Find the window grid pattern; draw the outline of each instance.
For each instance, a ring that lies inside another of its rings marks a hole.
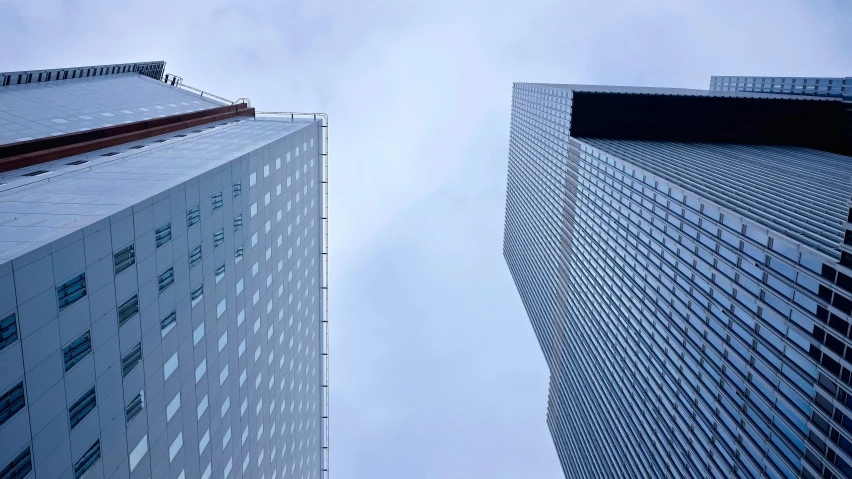
[[[504,254],[552,373],[547,419],[566,477],[852,477],[852,398],[850,321],[852,280],[833,266],[839,248],[838,226],[814,227],[813,232],[827,231],[838,242],[809,240],[800,227],[785,230],[732,203],[719,204],[737,196],[700,191],[683,170],[726,152],[750,160],[765,156],[794,172],[797,164],[816,161],[829,171],[839,156],[795,148],[684,145],[569,138],[570,91],[518,83],[514,91]],[[840,179],[817,181],[804,175],[801,181],[819,184],[817,212],[835,220],[839,203],[845,219],[849,202],[831,191],[846,175],[837,169]],[[800,218],[792,214],[780,220],[794,224]],[[722,165],[698,171],[718,173]]]

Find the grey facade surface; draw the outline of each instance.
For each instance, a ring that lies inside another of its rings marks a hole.
[[[323,364],[322,360],[323,124],[313,120],[237,117],[5,173],[0,184],[0,478],[103,478],[321,477],[323,472]],[[92,106],[79,95],[101,95],[103,102],[93,110],[129,115],[149,115],[139,109],[177,111],[199,109],[196,96],[132,72],[107,76],[64,80],[0,88],[0,98],[44,99],[43,112],[62,119]],[[22,116],[30,106],[15,105],[15,115]],[[56,105],[77,105],[60,112]]]
[[[678,124],[700,124],[688,114],[725,111],[754,119],[777,116],[842,119],[843,104],[838,101],[813,110],[797,102],[833,100],[786,95],[714,92],[563,85],[515,84],[513,94],[504,254],[551,372],[547,420],[566,477],[744,477],[852,477],[852,333],[849,329],[852,310],[852,209],[852,170],[842,142],[799,125],[809,147],[801,146],[801,138],[757,132],[752,136],[711,124],[724,119],[713,115],[699,135],[678,130]],[[624,115],[646,120],[646,126],[634,129]]]

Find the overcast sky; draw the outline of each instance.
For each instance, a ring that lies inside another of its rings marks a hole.
[[[707,88],[710,75],[852,76],[852,3],[842,0],[736,0],[556,1],[526,0],[522,2],[444,0],[322,1],[0,0],[0,72],[155,60],[167,60],[167,71],[182,76],[186,83],[228,98],[249,97],[260,110],[321,111],[330,114],[332,390],[331,474],[335,478],[557,478],[563,476],[545,423],[548,371],[501,254],[512,82],[590,83]]]

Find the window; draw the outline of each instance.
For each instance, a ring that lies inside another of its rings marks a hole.
[[[214,248],[217,247],[224,242],[224,229],[220,229],[214,233]]]
[[[0,427],[25,406],[25,399],[23,382],[18,383],[0,397]]]
[[[197,419],[200,420],[200,419],[204,413],[208,408],[208,403],[209,403],[207,394],[205,394],[205,395],[202,399],[197,407]]]
[[[177,454],[181,449],[183,444],[182,431],[181,431],[170,446],[169,449],[169,454],[170,462],[172,462]]]
[[[74,473],[74,479],[79,479],[85,475],[88,471],[101,457],[100,444],[99,440],[96,440],[94,444],[76,461],[73,467]]]
[[[196,346],[200,340],[204,337],[205,331],[204,323],[203,322],[194,330],[193,335],[193,346]]]
[[[195,371],[195,383],[198,384],[198,383],[205,374],[207,369],[206,358],[199,364]]]
[[[63,349],[64,363],[66,372],[70,370],[73,366],[82,360],[91,350],[90,332],[87,331]]]
[[[86,288],[85,273],[81,273],[57,288],[58,306],[60,311],[74,303],[86,295]]]
[[[161,322],[161,336],[163,337],[175,327],[176,323],[176,311],[172,311],[171,313],[164,318]]]
[[[235,252],[235,259],[237,263],[243,256],[243,247],[239,247]]]
[[[114,254],[114,262],[115,276],[127,269],[135,263],[135,248],[133,243]]]
[[[158,276],[158,285],[159,293],[161,293],[174,283],[174,277],[173,268],[170,268]]]
[[[218,348],[219,352],[221,352],[227,344],[228,340],[227,330],[225,330],[219,339],[218,344]]]
[[[233,225],[235,233],[239,228],[243,227],[242,226],[242,216],[240,213],[234,220]]]
[[[220,318],[225,311],[226,309],[226,298],[223,298],[217,306],[217,319]]]
[[[180,392],[178,392],[174,398],[170,402],[167,407],[167,422],[171,420],[176,413],[180,407],[181,401]]]
[[[200,245],[191,250],[189,257],[189,267],[192,268],[196,264],[202,260],[202,254],[201,247]]]
[[[256,183],[256,173],[251,173],[250,178],[250,187],[255,185]]]
[[[139,311],[138,302],[138,295],[135,295],[129,299],[119,306],[118,311],[118,316],[119,326],[123,325]]]
[[[213,210],[215,210],[222,207],[223,205],[223,199],[222,194],[221,192],[217,194],[212,196],[212,202]]]
[[[84,419],[96,406],[96,401],[95,388],[93,387],[85,393],[68,408],[69,415],[70,427],[72,429]]]
[[[228,429],[223,436],[223,440],[222,449],[224,450],[228,444],[231,438],[232,434],[232,427],[231,429],[230,425]],[[230,460],[229,463],[230,465]],[[226,475],[227,477],[227,472]]]
[[[16,320],[16,315],[13,313],[0,321],[0,351],[18,339],[18,332]]]
[[[200,440],[199,443],[199,455],[203,454],[204,451],[209,443],[210,435],[209,428],[204,434]]]
[[[257,204],[256,202],[252,204],[250,208],[250,216],[253,217],[257,214]]]
[[[0,471],[0,478],[7,479],[22,479],[28,475],[32,470],[32,460],[29,447],[28,447],[19,454],[8,464]]]
[[[217,284],[224,276],[225,274],[225,265],[223,264],[215,270],[215,280]]]
[[[164,380],[168,380],[170,376],[174,373],[178,366],[178,356],[176,351],[164,365]]]
[[[142,410],[144,407],[144,390],[142,390],[134,397],[126,407],[125,411],[126,415],[126,423],[130,423]]]
[[[187,215],[187,228],[188,228],[196,224],[200,221],[200,212],[199,207],[197,204],[196,206],[188,210]]]
[[[122,377],[126,377],[133,369],[136,365],[140,363],[142,358],[141,347],[141,342],[136,345],[126,354],[122,358]]]
[[[239,196],[241,193],[241,183],[237,183],[233,184],[233,197]]]
[[[222,386],[229,375],[229,367],[227,363],[226,363],[222,370],[220,372],[220,376],[219,380],[220,384],[220,388]]]
[[[147,433],[140,441],[130,454],[129,458],[130,466],[130,471],[132,472],[142,459],[148,450]]]
[[[167,223],[166,225],[160,227],[155,230],[156,248],[158,248],[170,241],[171,237],[171,223]]]
[[[199,287],[191,292],[191,306],[193,307],[197,305],[202,299],[203,297],[203,285],[202,283]]]

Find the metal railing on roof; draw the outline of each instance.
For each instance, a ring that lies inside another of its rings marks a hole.
[[[250,99],[244,97],[240,98],[235,101],[229,100],[225,98],[183,83],[183,78],[173,74],[166,74],[162,76],[162,81],[173,86],[185,89],[199,94],[201,98],[205,97],[212,98],[220,102],[230,105],[245,103],[250,107],[251,103]]]

